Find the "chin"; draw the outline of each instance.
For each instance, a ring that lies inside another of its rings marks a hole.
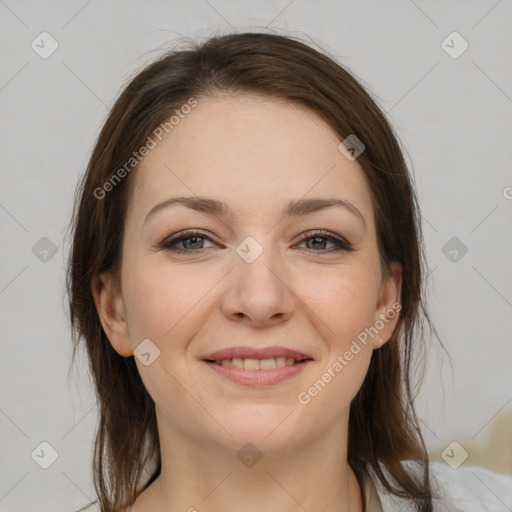
[[[308,427],[308,420],[298,421],[298,410],[291,407],[277,406],[261,406],[251,405],[232,409],[233,414],[228,418],[217,418],[219,422],[232,436],[222,430],[222,436],[218,436],[220,430],[216,431],[217,435],[213,437],[218,443],[232,450],[237,451],[248,443],[251,443],[261,451],[269,454],[273,453],[277,454],[293,448],[315,435]],[[315,430],[315,425],[310,425],[311,429]]]

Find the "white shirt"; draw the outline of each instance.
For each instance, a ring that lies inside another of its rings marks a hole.
[[[501,475],[481,467],[473,466],[462,466],[454,470],[443,462],[430,462],[432,490],[442,497],[433,501],[433,512],[512,512],[512,475]],[[375,475],[371,474],[372,480],[381,503],[382,512],[415,512],[415,508],[411,501],[397,497],[385,489]],[[370,508],[369,512],[374,512]],[[380,512],[377,507],[376,511]]]
[[[445,463],[437,462],[431,462],[431,484],[434,492],[440,494],[443,498],[433,500],[433,512],[512,512],[512,475],[504,475],[498,474],[481,467],[471,466],[462,466],[454,470]],[[369,479],[365,479],[365,485],[367,512],[416,512],[413,503],[409,500],[397,497],[384,488],[373,471],[369,470]],[[97,505],[92,505],[83,510],[85,512],[101,512]]]

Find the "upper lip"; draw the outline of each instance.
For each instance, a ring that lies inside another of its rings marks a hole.
[[[237,346],[224,349],[214,352],[201,359],[206,360],[217,360],[237,358],[248,359],[266,359],[278,357],[287,357],[292,358],[298,361],[305,359],[312,359],[312,357],[306,353],[279,346],[275,346],[263,348],[256,348],[244,346]]]

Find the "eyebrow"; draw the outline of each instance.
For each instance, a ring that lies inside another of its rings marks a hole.
[[[221,217],[233,218],[234,216],[228,205],[224,202],[210,198],[197,196],[184,196],[180,197],[173,197],[155,205],[146,215],[144,223],[157,212],[173,205],[182,205],[192,210]],[[366,230],[366,223],[364,218],[360,211],[348,201],[337,198],[312,198],[310,199],[301,199],[289,202],[284,209],[282,213],[281,220],[286,217],[301,216],[307,215],[330,207],[340,207],[345,209],[361,220]]]

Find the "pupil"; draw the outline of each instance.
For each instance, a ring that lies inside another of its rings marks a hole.
[[[193,236],[194,237],[189,237],[186,241],[185,239],[185,244],[189,243],[189,241],[196,241],[200,240],[201,237]],[[192,245],[194,245],[194,242],[192,242]],[[194,248],[193,246],[192,248]]]
[[[325,244],[325,240],[321,237],[314,237],[310,239],[310,240],[314,242],[315,240],[317,243],[319,240],[321,244],[322,242],[321,243],[322,239]],[[321,248],[323,248],[322,246]]]

